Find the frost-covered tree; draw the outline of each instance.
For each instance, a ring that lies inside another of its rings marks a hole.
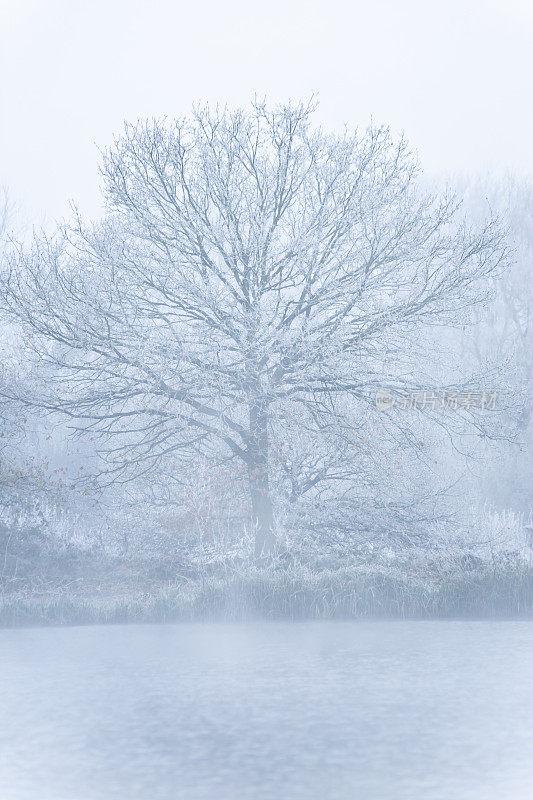
[[[362,473],[353,449],[362,436],[358,421],[371,425],[374,392],[381,387],[434,389],[443,378],[425,332],[436,326],[466,320],[488,277],[505,259],[497,224],[492,221],[474,231],[461,221],[454,196],[430,196],[420,188],[417,164],[403,139],[396,141],[385,128],[371,128],[361,134],[332,135],[312,127],[312,106],[267,107],[256,103],[248,113],[202,109],[181,122],[153,121],[129,125],[103,157],[102,172],[108,213],[102,221],[88,225],[79,216],[53,240],[38,236],[9,275],[8,303],[49,372],[46,391],[30,401],[73,418],[76,427],[100,440],[109,480],[123,480],[154,468],[169,454],[183,454],[183,464],[199,452],[226,465],[231,462],[246,475],[258,557],[275,549],[277,535],[271,482],[284,483],[293,502],[326,486],[353,485],[371,478]],[[398,446],[415,438],[405,413],[388,427]]]
[[[475,327],[463,341],[464,360],[479,364],[489,361],[507,362],[509,391],[516,397],[513,421],[516,431],[515,442],[493,450],[487,467],[490,474],[489,491],[494,501],[501,505],[511,505],[526,513],[532,509],[531,491],[533,472],[532,454],[533,432],[533,326],[532,321],[533,299],[533,183],[528,179],[519,179],[511,175],[501,176],[489,175],[456,181],[464,198],[465,205],[472,219],[481,220],[490,209],[499,215],[507,229],[512,255],[511,266],[505,273],[492,279],[493,290],[491,304],[475,313]]]
[[[6,257],[10,208],[9,197],[6,188],[0,188],[0,267],[1,265],[0,276],[5,275],[4,266],[4,261]],[[6,398],[0,395],[0,458],[4,447],[4,443],[10,432],[11,424],[11,410],[8,406]],[[0,388],[5,384],[6,360],[5,354],[6,350],[6,339],[5,332],[2,330],[0,334]],[[0,279],[0,288],[4,288],[1,283],[1,276]],[[2,325],[2,319],[0,316],[0,325]],[[1,460],[0,462],[0,475],[1,473]]]

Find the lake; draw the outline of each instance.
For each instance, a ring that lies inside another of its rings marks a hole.
[[[4,800],[396,800],[530,800],[533,796],[533,622],[392,621],[302,623],[276,622],[250,625],[196,624],[0,630],[0,797]]]

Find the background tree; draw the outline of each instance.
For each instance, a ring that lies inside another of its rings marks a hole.
[[[284,482],[293,503],[329,487],[335,497],[366,480],[355,453],[362,423],[378,426],[399,448],[420,446],[408,414],[374,414],[374,393],[381,387],[431,390],[461,376],[460,364],[447,365],[437,357],[435,327],[465,322],[494,270],[506,260],[499,230],[494,220],[473,231],[460,219],[454,196],[431,196],[420,189],[417,165],[404,140],[395,141],[384,127],[360,134],[331,135],[311,126],[312,107],[300,105],[273,109],[255,103],[249,113],[200,109],[189,119],[170,123],[155,121],[128,126],[103,157],[102,171],[108,214],[102,221],[87,225],[79,216],[54,239],[38,236],[10,273],[6,300],[12,313],[24,324],[37,359],[50,370],[45,389],[29,402],[68,415],[85,435],[98,438],[108,481],[124,481],[154,469],[169,455],[187,464],[195,453],[223,465],[230,461],[246,476],[258,556],[275,550],[276,534],[272,481]],[[375,433],[367,463],[374,461],[382,435]],[[452,418],[434,415],[439,427],[453,427]]]
[[[505,443],[485,454],[485,492],[500,508],[511,507],[526,514],[533,509],[531,489],[533,474],[532,452],[533,436],[533,338],[532,312],[533,272],[533,184],[530,179],[517,177],[508,174],[503,176],[490,175],[466,178],[455,182],[464,199],[465,206],[471,219],[479,221],[490,211],[497,213],[505,224],[512,253],[511,266],[504,274],[491,278],[493,290],[492,300],[486,308],[476,310],[474,328],[466,336],[462,334],[462,355],[464,362],[479,365],[492,361],[507,364],[509,391],[516,399],[512,421],[516,430],[515,442]]]

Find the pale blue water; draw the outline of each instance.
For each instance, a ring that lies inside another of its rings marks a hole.
[[[5,800],[389,800],[530,800],[533,796],[533,624],[526,622],[358,622],[346,623],[100,627],[0,631],[0,799]]]

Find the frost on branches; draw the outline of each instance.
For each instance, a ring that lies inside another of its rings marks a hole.
[[[270,555],[306,521],[318,536],[343,538],[347,530],[384,530],[393,523],[405,530],[414,518],[423,524],[443,487],[430,471],[429,447],[434,437],[481,427],[480,415],[469,409],[453,414],[375,410],[376,391],[436,391],[451,384],[479,389],[443,349],[437,332],[447,326],[465,324],[506,255],[498,225],[492,220],[472,230],[463,221],[454,195],[430,196],[421,189],[417,164],[406,144],[382,128],[335,136],[312,126],[313,106],[298,105],[276,108],[255,104],[248,113],[200,109],[184,121],[129,124],[104,156],[102,166],[107,214],[93,225],[77,217],[53,239],[37,235],[31,247],[21,252],[6,281],[9,310],[23,325],[36,360],[49,377],[30,403],[68,417],[77,431],[97,442],[102,463],[99,480],[112,485],[156,475],[172,464],[175,477],[187,485],[196,460],[227,476],[227,491],[253,523],[256,558]],[[419,478],[416,502],[409,494],[415,472]]]

